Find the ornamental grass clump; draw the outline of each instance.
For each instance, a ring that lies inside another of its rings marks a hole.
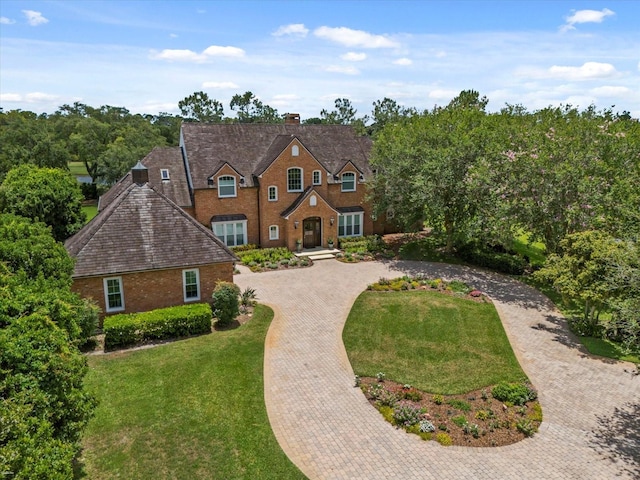
[[[492,396],[499,401],[508,402],[514,405],[523,405],[532,400],[536,399],[537,395],[536,391],[526,384],[521,382],[517,383],[501,382],[492,389]]]

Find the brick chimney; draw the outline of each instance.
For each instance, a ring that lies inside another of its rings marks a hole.
[[[143,185],[149,181],[148,173],[148,169],[139,161],[131,170],[132,176],[132,181],[138,185]]]
[[[300,114],[296,113],[289,113],[285,114],[285,124],[300,124]]]

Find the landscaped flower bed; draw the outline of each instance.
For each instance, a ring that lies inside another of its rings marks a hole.
[[[446,446],[452,445],[484,447],[508,445],[534,435],[542,420],[542,411],[535,391],[526,383],[504,383],[462,395],[442,395],[423,392],[409,385],[405,385],[385,379],[383,373],[379,373],[376,378],[366,377],[361,379],[356,376],[356,386],[359,386],[370,403],[379,410],[385,419],[397,427],[418,435],[425,440],[434,440]]]
[[[311,266],[313,262],[309,259],[305,257],[297,257],[290,251],[284,247],[274,248],[265,248],[261,249],[254,246],[245,246],[234,249],[234,253],[239,257],[242,263],[248,267],[254,272],[260,272]]]
[[[467,298],[474,301],[483,302],[490,302],[489,298],[484,295],[480,290],[470,287],[464,282],[458,280],[446,281],[440,278],[432,279],[428,279],[424,277],[414,277],[404,276],[392,279],[380,278],[378,282],[368,285],[367,290],[374,291],[390,291],[413,290],[426,290],[437,291],[441,293]]]
[[[369,261],[384,258],[393,258],[394,253],[386,248],[386,246],[379,235],[373,235],[364,237],[348,237],[340,238],[340,246],[341,252],[335,255],[339,261],[347,263],[356,263],[362,261]]]

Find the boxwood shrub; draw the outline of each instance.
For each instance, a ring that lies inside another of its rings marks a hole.
[[[105,349],[111,349],[134,345],[147,341],[181,337],[211,332],[212,317],[210,305],[202,303],[159,309],[143,313],[121,314],[108,317],[104,319]]]

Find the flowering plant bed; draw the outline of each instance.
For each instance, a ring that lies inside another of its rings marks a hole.
[[[413,290],[425,290],[436,291],[440,293],[462,297],[473,301],[491,303],[490,299],[479,290],[471,287],[459,280],[446,281],[440,278],[432,279],[428,279],[424,277],[414,277],[405,276],[392,279],[380,278],[378,282],[368,285],[367,290],[372,291],[390,291]]]
[[[444,395],[427,393],[410,386],[385,379],[383,373],[378,373],[376,378],[370,377],[356,378],[356,384],[363,392],[370,403],[379,410],[385,419],[397,427],[418,435],[424,440],[434,440],[445,446],[452,445],[482,447],[502,446],[512,444],[534,435],[542,421],[542,411],[535,391],[526,383],[502,383],[495,386],[461,395]]]

